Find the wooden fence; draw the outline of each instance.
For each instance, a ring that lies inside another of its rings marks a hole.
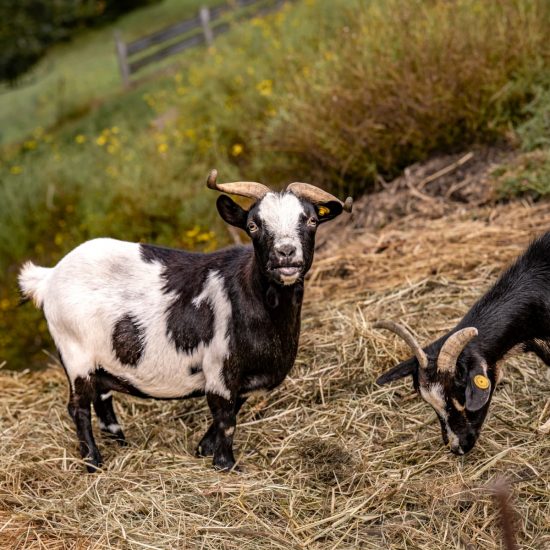
[[[211,45],[215,37],[229,30],[231,21],[264,15],[281,7],[285,0],[233,0],[230,4],[218,6],[213,8],[201,7],[196,17],[177,23],[131,42],[125,44],[119,31],[115,31],[115,43],[118,62],[122,80],[125,87],[129,86],[131,76],[146,66],[193,47],[201,45]]]

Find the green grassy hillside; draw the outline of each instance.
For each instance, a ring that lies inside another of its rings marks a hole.
[[[0,144],[24,139],[37,127],[46,128],[61,122],[66,118],[82,116],[98,102],[102,102],[121,92],[121,81],[115,54],[114,31],[119,30],[125,41],[130,41],[173,23],[196,15],[200,7],[204,4],[204,0],[164,0],[158,4],[139,9],[105,27],[88,31],[67,43],[58,45],[28,74],[23,77],[21,85],[13,89],[5,85],[0,88]],[[220,4],[223,0],[209,0],[208,6]]]
[[[49,266],[81,241],[100,235],[208,250],[229,242],[226,231],[215,211],[213,194],[203,186],[208,169],[218,167],[221,179],[251,178],[275,185],[297,180],[317,182],[339,193],[369,191],[377,173],[388,179],[408,164],[438,152],[457,150],[472,144],[513,140],[529,149],[547,146],[550,75],[550,5],[546,0],[458,1],[387,0],[305,0],[289,4],[272,16],[239,24],[208,49],[198,49],[181,56],[177,67],[128,92],[120,92],[110,29],[95,31],[72,44],[54,50],[37,71],[50,65],[68,73],[64,91],[56,88],[57,77],[43,78],[41,91],[29,89],[2,96],[2,129],[38,121],[20,145],[6,145],[0,154],[0,309],[0,355],[12,366],[22,366],[21,356],[39,358],[48,333],[39,313],[28,307],[18,309],[15,278],[18,267],[27,257]],[[199,3],[168,1],[127,16],[117,23],[128,38],[189,15]],[[507,193],[548,193],[548,162],[537,162],[536,190],[519,182],[508,183]]]

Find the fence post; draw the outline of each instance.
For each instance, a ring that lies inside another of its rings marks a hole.
[[[210,20],[210,11],[208,7],[201,7],[200,9],[199,16],[203,30],[204,35],[207,46],[211,46],[213,42],[213,33],[211,28],[209,24]]]
[[[117,57],[122,80],[125,88],[129,87],[129,80],[130,72],[128,64],[127,55],[127,50],[125,42],[122,39],[120,31],[114,31],[114,36],[116,48]]]

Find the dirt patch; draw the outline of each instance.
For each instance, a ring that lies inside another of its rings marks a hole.
[[[346,450],[342,444],[335,441],[316,438],[305,438],[300,443],[298,453],[304,464],[314,479],[319,481],[328,485],[335,485],[340,484],[349,479],[353,472],[353,468],[356,462],[353,458],[351,453]]]
[[[318,247],[321,251],[333,239],[348,239],[357,234],[379,229],[396,220],[406,221],[409,217],[422,217],[428,219],[436,219],[454,212],[495,202],[497,197],[494,186],[494,178],[490,175],[497,166],[510,162],[518,156],[518,152],[507,148],[483,147],[453,155],[444,155],[433,158],[426,162],[414,164],[404,170],[403,175],[390,182],[379,180],[378,189],[375,193],[364,196],[355,201],[351,222],[344,215],[331,226],[330,231],[323,232],[318,240]]]

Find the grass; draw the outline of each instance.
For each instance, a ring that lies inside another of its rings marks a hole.
[[[253,179],[277,186],[297,179],[356,194],[371,190],[376,173],[388,176],[438,150],[451,151],[473,143],[505,140],[519,127],[530,144],[544,138],[550,54],[546,37],[550,31],[550,5],[542,0],[490,2],[476,0],[412,2],[306,0],[287,4],[277,14],[243,23],[216,41],[215,47],[191,51],[170,74],[163,74],[126,93],[110,94],[94,105],[89,84],[83,93],[70,93],[76,107],[53,127],[37,127],[21,143],[4,146],[0,154],[0,281],[0,341],[3,357],[13,369],[42,363],[42,348],[52,349],[38,312],[17,307],[16,268],[28,257],[42,265],[51,265],[85,239],[102,236],[208,250],[227,244],[231,239],[215,211],[213,194],[204,187],[205,176],[213,166],[219,169],[221,179]],[[107,28],[55,51],[43,61],[65,59],[66,66],[93,76],[96,70],[85,66],[107,51]],[[138,34],[157,16],[155,27],[174,19],[178,3],[168,1],[122,18],[118,26]],[[97,97],[107,90],[102,69],[97,69]],[[24,113],[23,105],[12,104],[8,112]],[[105,69],[114,79],[117,71]]]
[[[375,230],[369,225],[356,228],[353,239],[326,227],[324,252],[317,257],[307,286],[301,345],[295,369],[281,388],[244,406],[236,433],[236,454],[244,474],[221,474],[212,469],[208,460],[194,458],[193,450],[209,422],[205,401],[170,402],[146,401],[117,395],[117,411],[131,445],[125,449],[101,439],[100,446],[107,464],[99,475],[85,475],[78,453],[74,429],[66,411],[66,379],[58,364],[41,373],[0,373],[0,428],[2,435],[0,454],[0,546],[8,548],[142,548],[311,549],[364,548],[368,549],[501,548],[498,515],[492,495],[496,480],[504,476],[512,487],[512,502],[518,517],[516,532],[520,548],[536,550],[548,547],[550,504],[550,440],[544,430],[550,417],[545,366],[530,354],[505,361],[505,378],[498,387],[479,442],[470,454],[456,458],[442,444],[438,422],[429,407],[413,394],[409,382],[381,388],[374,385],[375,377],[409,353],[400,340],[371,327],[379,317],[401,319],[426,342],[448,330],[549,219],[549,203],[516,202],[458,211],[434,220],[415,214]],[[369,201],[357,201],[356,218],[368,219]]]
[[[6,85],[0,89],[0,119],[2,123],[0,131],[0,144],[19,141],[29,136],[36,127],[48,128],[69,117],[78,117],[108,97],[121,94],[121,81],[115,51],[113,34],[115,29],[120,30],[124,41],[130,41],[180,20],[195,16],[204,0],[163,0],[158,4],[139,9],[102,28],[86,32],[68,43],[57,46],[24,78],[21,86],[11,89]],[[209,5],[219,4],[222,0],[210,0]]]

